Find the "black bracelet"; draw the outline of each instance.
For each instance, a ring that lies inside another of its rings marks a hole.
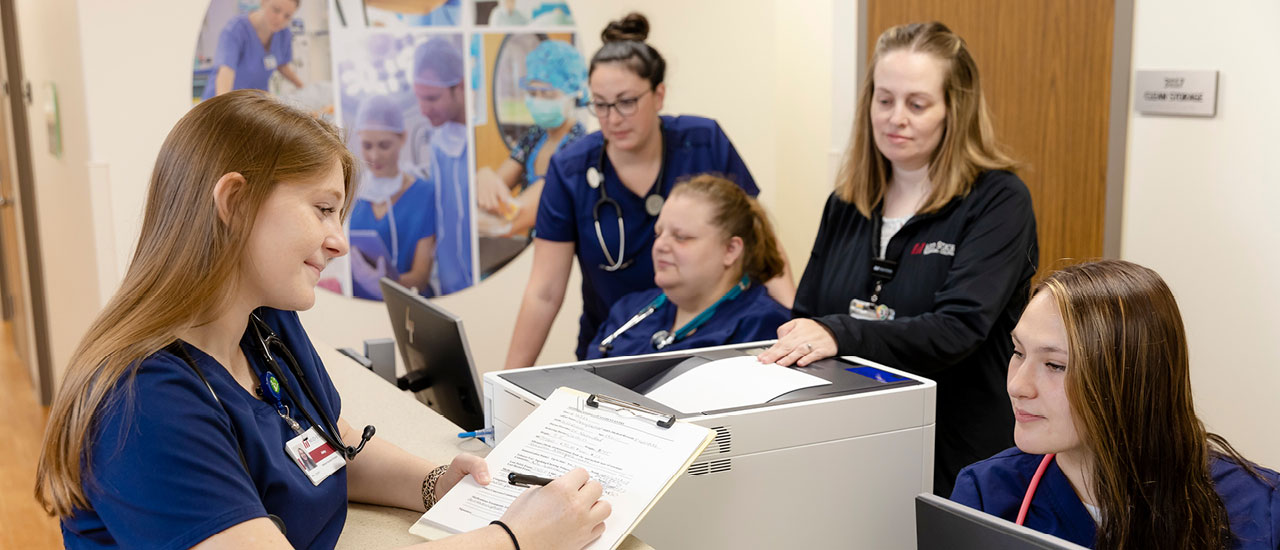
[[[515,546],[515,550],[520,550],[520,546],[517,539],[512,531],[505,523],[500,520],[495,520],[490,523],[490,525],[497,525],[501,527],[508,534],[512,541]]]

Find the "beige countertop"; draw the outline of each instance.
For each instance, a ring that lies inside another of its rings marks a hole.
[[[460,440],[455,436],[462,430],[417,400],[323,343],[317,343],[316,348],[342,398],[342,416],[358,429],[367,424],[372,424],[377,428],[376,436],[396,444],[410,452],[438,464],[448,464],[457,453],[465,452],[485,456],[490,448],[477,440]],[[353,503],[349,505],[347,520],[337,544],[338,549],[394,548],[421,543],[425,540],[409,533],[409,527],[420,517],[419,513],[402,509]],[[653,550],[649,546],[630,536],[620,545],[619,550]]]

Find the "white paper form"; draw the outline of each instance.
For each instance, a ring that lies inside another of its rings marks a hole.
[[[511,485],[505,481],[509,472],[555,478],[577,467],[584,467],[604,488],[603,498],[612,504],[612,514],[605,522],[605,533],[587,548],[595,550],[615,549],[657,499],[705,447],[711,438],[711,430],[679,421],[669,428],[659,428],[654,417],[603,404],[598,408],[586,406],[587,394],[561,387],[512,431],[486,458],[495,481],[482,487],[470,477],[465,478],[411,528],[410,533],[426,535],[432,525],[454,533],[482,528],[501,516],[509,506],[526,488]]]
[[[762,364],[753,356],[746,355],[708,362],[698,366],[649,391],[646,396],[673,409],[686,413],[696,413],[765,403],[783,394],[800,389],[832,384],[828,380],[773,363]]]

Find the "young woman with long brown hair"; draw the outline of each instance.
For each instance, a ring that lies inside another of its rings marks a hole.
[[[1003,370],[1010,351],[1007,335],[1025,303],[1038,259],[1036,227],[1029,191],[1012,169],[1015,163],[1001,151],[988,114],[977,64],[962,39],[941,23],[912,23],[887,29],[878,39],[859,97],[849,150],[826,205],[811,255],[797,290],[792,321],[779,328],[777,343],[760,359],[802,366],[833,355],[857,355],[936,380],[938,386],[933,491],[946,496],[961,468],[1009,446],[1013,420],[1004,402]]]
[[[333,548],[343,525],[349,500],[423,511],[468,474],[485,484],[490,476],[482,458],[461,455],[439,468],[365,432],[363,437],[341,417],[341,401],[295,312],[314,305],[314,287],[327,262],[348,252],[342,222],[352,206],[355,162],[335,127],[273,100],[261,91],[236,91],[201,102],[179,121],[163,143],[151,180],[142,228],[133,260],[119,290],[91,326],[71,360],[53,404],[37,474],[36,495],[49,512],[60,517],[67,548]],[[497,525],[426,545],[430,548],[581,548],[600,533],[610,507],[598,501],[602,488],[577,469],[540,490],[521,496]]]
[[[1275,550],[1280,543],[1280,474],[1248,463],[1221,437],[1208,432],[1193,406],[1186,335],[1176,301],[1163,280],[1152,270],[1122,260],[1075,265],[1049,275],[1037,289],[1011,336],[1014,348],[1007,375],[1007,390],[1017,422],[1013,434],[1017,446],[962,471],[951,499],[1012,521],[1022,515],[1026,526],[1090,547],[1102,549],[1150,548],[1212,550],[1234,548]]]

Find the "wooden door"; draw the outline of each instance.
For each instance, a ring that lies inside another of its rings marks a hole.
[[[14,135],[9,109],[8,94],[18,91],[15,85],[9,82],[4,45],[0,40],[0,83],[5,101],[0,102],[0,290],[4,320],[12,323],[13,346],[18,356],[28,367],[33,385],[39,381],[36,363],[30,353],[31,333],[28,293],[28,287],[25,283],[26,258],[19,217],[17,179],[17,172],[13,163],[14,155]]]
[[[866,4],[866,55],[870,56],[877,38],[888,27],[904,23],[937,20],[964,38],[978,64],[988,105],[992,112],[998,138],[1024,166],[1018,173],[1032,193],[1039,235],[1040,255],[1039,278],[1057,266],[1103,256],[1106,211],[1113,38],[1116,9],[1111,0],[882,0],[863,0]]]

